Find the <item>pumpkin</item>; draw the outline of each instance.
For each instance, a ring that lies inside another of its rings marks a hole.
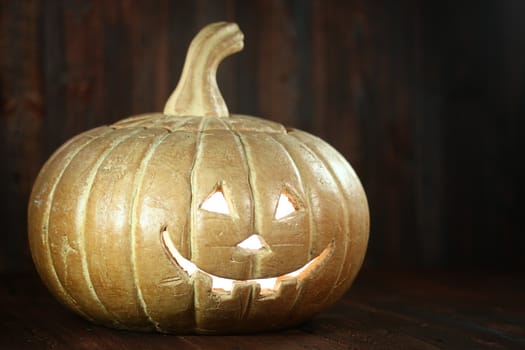
[[[368,240],[369,218],[366,196],[356,174],[344,158],[324,141],[303,131],[288,129],[277,123],[245,115],[230,115],[217,86],[215,75],[220,60],[243,48],[243,36],[236,24],[220,22],[207,26],[192,40],[180,81],[162,113],[144,114],[91,130],[74,137],[54,153],[43,167],[33,187],[28,210],[29,241],[33,259],[40,276],[55,297],[72,310],[95,323],[122,329],[182,333],[237,333],[270,330],[296,325],[334,303],[350,286],[362,264]]]

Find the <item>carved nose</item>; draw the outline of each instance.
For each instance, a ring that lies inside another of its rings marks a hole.
[[[241,242],[237,244],[237,247],[242,248],[247,250],[256,251],[263,249],[264,249],[268,246],[264,240],[260,235],[256,234],[253,234]]]

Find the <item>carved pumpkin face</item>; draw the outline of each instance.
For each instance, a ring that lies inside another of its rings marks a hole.
[[[29,208],[29,236],[32,253],[39,272],[52,292],[70,308],[95,322],[119,328],[182,333],[223,333],[257,331],[286,327],[300,322],[333,303],[350,285],[362,264],[368,237],[368,211],[364,191],[350,165],[324,141],[304,132],[286,129],[279,124],[248,116],[232,115],[228,117],[194,116],[188,110],[181,114],[165,112],[127,118],[111,126],[98,128],[77,136],[59,149],[44,166],[34,186]]]

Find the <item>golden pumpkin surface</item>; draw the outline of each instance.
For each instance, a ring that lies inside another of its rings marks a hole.
[[[166,112],[136,116],[80,134],[61,147],[45,164],[34,185],[29,205],[29,242],[37,270],[52,293],[72,310],[97,323],[118,328],[178,333],[233,333],[278,329],[299,323],[335,302],[350,286],[362,264],[368,240],[369,223],[366,196],[356,175],[344,158],[324,141],[307,133],[254,117],[223,114],[225,106],[214,107],[200,116],[190,116],[171,111],[185,106],[174,100]],[[220,30],[239,31],[236,26],[221,23]]]

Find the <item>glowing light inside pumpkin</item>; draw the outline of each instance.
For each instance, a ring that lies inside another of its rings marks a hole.
[[[259,235],[255,234],[252,234],[252,235],[237,245],[238,247],[250,250],[258,250],[264,248],[264,245],[262,240]]]
[[[290,199],[285,193],[281,193],[278,202],[275,214],[275,219],[280,219],[287,216],[296,211],[296,209],[294,205]]]
[[[316,262],[320,262],[328,253],[328,248],[325,249],[322,254],[313,259],[297,270],[278,277],[265,278],[259,279],[251,279],[242,281],[219,277],[208,273],[199,268],[193,263],[185,258],[178,252],[169,235],[168,231],[164,230],[161,238],[169,252],[179,266],[189,274],[190,278],[197,270],[209,276],[212,280],[212,290],[217,291],[221,290],[227,292],[231,292],[236,282],[255,282],[259,284],[261,289],[261,293],[265,294],[274,292],[278,287],[278,280],[289,278],[294,278],[298,276],[310,266]]]
[[[221,190],[219,189],[210,196],[202,203],[201,208],[207,211],[222,214],[229,215],[230,213],[227,203]]]

